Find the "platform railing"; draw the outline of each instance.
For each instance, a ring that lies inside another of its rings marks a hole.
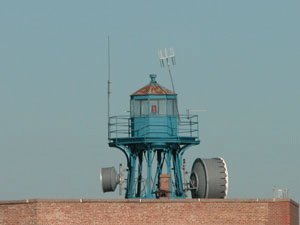
[[[108,135],[109,139],[120,138],[124,138],[133,137],[133,133],[141,137],[138,133],[142,133],[142,137],[146,137],[153,133],[163,136],[165,135],[177,137],[177,136],[182,137],[195,137],[199,138],[198,115],[180,115],[179,117],[177,126],[170,126],[169,124],[163,123],[146,124],[142,127],[133,131],[132,120],[129,116],[113,116],[109,118],[108,129]],[[160,115],[160,117],[165,117],[167,116]],[[155,129],[155,131],[152,130]]]
[[[131,135],[131,121],[129,116],[113,116],[109,118],[108,129],[108,135],[109,139],[116,138],[126,137],[130,137]]]

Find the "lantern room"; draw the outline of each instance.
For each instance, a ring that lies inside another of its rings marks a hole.
[[[131,97],[130,103],[131,135],[133,137],[168,137],[177,136],[178,119],[177,95],[172,91],[165,88],[158,84],[156,80],[156,74],[150,74],[150,83],[132,94]]]

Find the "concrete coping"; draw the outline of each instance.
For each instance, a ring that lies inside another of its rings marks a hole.
[[[0,205],[13,204],[19,204],[42,203],[80,203],[78,204],[87,203],[220,203],[224,204],[229,203],[263,203],[284,202],[289,202],[299,208],[299,204],[295,201],[291,199],[258,199],[260,198],[254,199],[199,199],[170,199],[166,198],[156,199],[87,199],[81,198],[79,199],[36,199],[16,200],[0,201]]]

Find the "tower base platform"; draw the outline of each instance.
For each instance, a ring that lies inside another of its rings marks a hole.
[[[98,224],[173,224],[230,224],[259,224],[263,225],[268,224],[281,224],[279,225],[291,224],[295,225],[299,224],[299,204],[290,199],[206,199],[182,199],[178,200],[161,198],[153,200],[145,199],[50,199],[34,199],[15,201],[0,201],[0,224],[27,224],[54,224],[58,225],[75,224],[89,225]]]

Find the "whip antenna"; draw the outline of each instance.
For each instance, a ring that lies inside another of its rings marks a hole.
[[[111,134],[110,129],[110,96],[111,92],[110,91],[110,83],[111,85],[110,78],[110,39],[108,35],[108,73],[107,90],[107,114],[108,130],[108,138],[110,141],[110,132]]]

